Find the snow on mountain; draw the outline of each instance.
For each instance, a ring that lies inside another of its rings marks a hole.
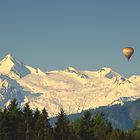
[[[10,54],[9,54],[5,56],[4,59],[3,58],[0,62],[0,74],[4,74],[9,76],[14,79],[18,79],[24,77],[29,74],[34,73],[34,74],[45,75],[45,73],[38,68],[36,69],[26,65],[19,61],[13,56]]]
[[[30,73],[30,71],[26,68],[24,64],[15,59],[11,54],[8,54],[0,63],[0,73],[8,75],[14,78],[18,77],[21,78],[19,77],[24,77],[26,75]]]
[[[105,77],[109,79],[115,79],[115,82],[119,84],[121,84],[129,80],[127,80],[127,79],[123,77],[119,74],[116,72],[115,72],[110,68],[108,68],[104,67],[98,71],[99,76],[101,77]]]
[[[8,105],[9,102],[15,98],[16,98],[19,103],[20,103],[24,100],[24,96],[23,93],[25,93],[21,90],[20,90],[21,88],[15,80],[13,80],[7,76],[3,75],[1,75],[0,78],[0,106],[2,107]],[[23,92],[20,92],[21,91]]]
[[[140,98],[140,76],[133,76],[128,79],[113,71],[112,69],[103,67],[103,68],[97,71],[79,71],[72,67],[68,67],[68,68],[64,70],[44,72],[38,68],[34,68],[30,66],[24,64],[16,59],[12,55],[7,55],[0,63],[0,105],[1,107],[8,104],[11,99],[16,98],[21,106],[25,104],[28,100],[32,109],[38,108],[41,109],[46,108],[50,116],[54,116],[61,110],[59,109],[63,107],[67,114],[70,114],[80,112],[83,110],[97,108],[103,106],[111,106],[115,104],[123,104],[126,102]]]
[[[82,78],[88,78],[88,76],[81,72],[72,67],[69,67],[64,71],[68,72],[73,73],[78,76]]]

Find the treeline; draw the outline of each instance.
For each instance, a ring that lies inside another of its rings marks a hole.
[[[3,109],[0,110],[0,140],[140,140],[140,123],[136,122],[134,126],[130,131],[126,132],[122,130],[117,129],[113,129],[111,123],[106,120],[102,114],[97,114],[93,116],[89,111],[84,112],[84,114],[81,118],[74,121],[75,122],[70,122],[67,116],[63,110],[61,108],[60,112],[57,117],[57,120],[54,127],[49,122],[48,114],[46,110],[44,108],[41,112],[37,109],[34,111],[31,110],[29,104],[27,103],[24,108],[24,109],[21,110],[18,106],[16,100],[13,100],[7,108]]]

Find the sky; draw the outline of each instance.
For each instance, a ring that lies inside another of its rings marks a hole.
[[[46,71],[64,69],[70,66],[72,66],[79,70],[98,70],[104,67],[110,67],[115,71],[127,77],[136,74],[140,74],[140,4],[140,0],[22,0],[1,0],[0,3],[0,60],[7,54],[10,53],[24,63],[31,66],[38,67]],[[132,47],[136,50],[129,63],[122,54],[122,47]]]

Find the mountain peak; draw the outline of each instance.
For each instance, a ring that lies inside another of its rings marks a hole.
[[[24,64],[16,59],[13,55],[9,54],[7,54],[0,62],[0,73],[5,74],[13,73],[11,74],[14,75],[12,74],[17,75],[20,77],[24,76],[29,73],[29,71]]]
[[[1,61],[0,64],[3,65],[8,65],[8,67],[11,66],[13,66],[15,62],[16,63],[20,63],[21,62],[17,61],[15,57],[11,54],[7,54]]]
[[[7,58],[13,58],[12,53],[11,55],[10,53],[5,56]]]
[[[70,66],[64,71],[71,73],[73,73],[82,78],[88,78],[88,76],[83,73],[82,72],[77,70],[74,68]]]
[[[5,56],[0,62],[0,66],[4,68],[7,68],[5,67],[9,68],[13,67],[14,63],[13,60],[14,60],[11,54],[9,54]]]
[[[119,83],[125,81],[125,78],[118,73],[112,70],[111,68],[110,68],[105,67],[101,68],[98,72],[100,76],[103,76],[109,79],[116,78],[118,82],[119,80]]]
[[[112,69],[108,67],[103,67],[98,71],[101,72],[108,72],[112,71]]]
[[[70,66],[66,68],[66,71],[77,71],[74,67]]]

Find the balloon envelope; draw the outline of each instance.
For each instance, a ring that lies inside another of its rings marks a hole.
[[[125,47],[127,48],[123,48],[122,52],[123,50],[123,55],[127,58],[128,62],[129,60],[133,54],[134,53],[134,49],[131,47]]]

